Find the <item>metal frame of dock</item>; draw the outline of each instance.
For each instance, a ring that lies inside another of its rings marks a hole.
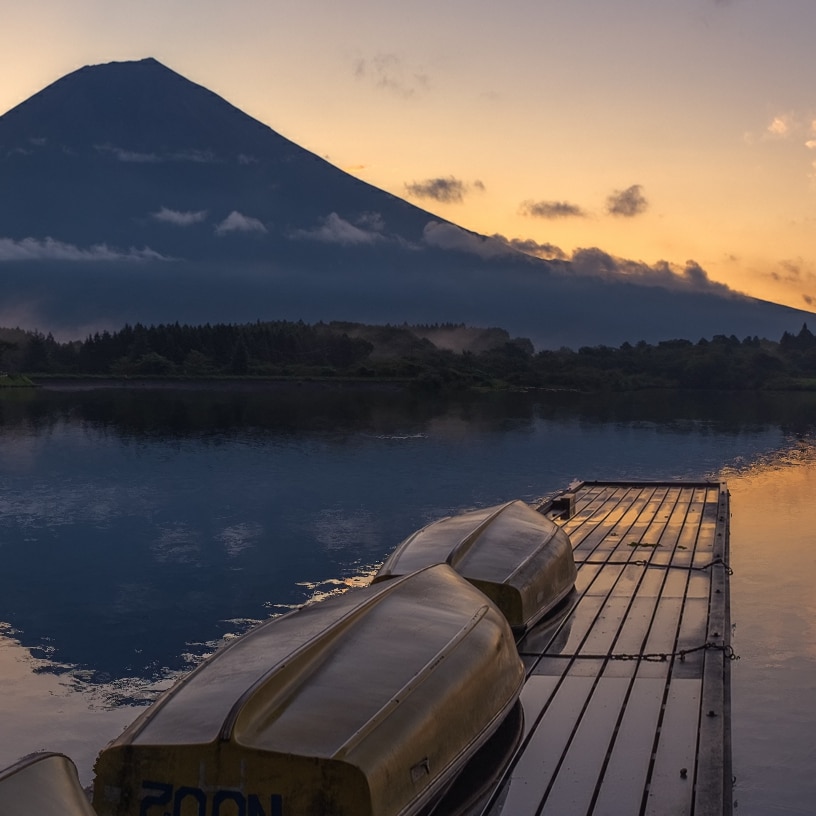
[[[675,482],[581,482],[536,508],[561,525],[571,537],[578,573],[575,591],[555,617],[532,629],[518,644],[528,672],[522,695],[524,730],[520,746],[493,788],[473,812],[489,816],[667,816],[719,816],[732,813],[730,722],[730,663],[733,657],[729,611],[729,496],[725,484],[711,481]]]

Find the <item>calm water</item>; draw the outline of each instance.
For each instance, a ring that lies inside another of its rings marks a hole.
[[[172,389],[0,391],[0,768],[34,749],[63,750],[74,758],[86,783],[96,754],[154,695],[223,641],[270,615],[364,579],[405,536],[428,521],[456,511],[515,498],[532,500],[564,488],[571,480],[725,477],[732,492],[732,615],[740,661],[733,664],[735,788],[740,814],[813,813],[816,796],[813,695],[816,684],[816,557],[811,538],[816,525],[816,397],[788,396],[645,394],[606,398],[571,395],[489,395],[445,400],[398,391],[289,386],[259,390]]]

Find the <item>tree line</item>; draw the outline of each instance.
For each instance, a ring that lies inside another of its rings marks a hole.
[[[247,324],[161,325],[126,325],[118,331],[95,332],[82,341],[59,342],[49,333],[0,328],[0,374],[37,376],[330,378],[409,381],[426,387],[551,388],[586,390],[625,390],[647,388],[816,389],[816,337],[804,324],[798,333],[785,332],[779,341],[721,335],[697,341],[677,339],[650,344],[643,341],[614,347],[602,345],[537,351],[527,338],[513,338],[501,328],[480,330],[452,324],[428,326],[375,326],[346,322],[308,324],[290,321],[258,322]]]

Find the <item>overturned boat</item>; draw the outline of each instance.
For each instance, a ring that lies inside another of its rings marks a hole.
[[[501,609],[518,637],[555,607],[573,588],[577,573],[569,537],[560,527],[522,501],[516,501],[445,518],[421,529],[402,542],[385,562],[374,579],[375,583],[407,574],[430,564],[445,562],[488,597]]]
[[[410,816],[428,808],[444,794],[466,763],[499,728],[516,704],[525,674],[506,619],[492,603],[448,566],[438,565],[308,606],[260,625],[226,646],[167,692],[99,755],[95,769],[94,806],[99,816],[162,816],[166,814],[241,814],[248,816]]]
[[[10,767],[0,771],[0,815],[5,816],[95,816],[78,778],[77,770],[72,760],[62,754],[49,752],[29,755]]]

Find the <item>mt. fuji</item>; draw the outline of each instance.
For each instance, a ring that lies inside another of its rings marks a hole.
[[[283,319],[350,320],[374,323],[463,323],[503,327],[545,348],[732,334],[779,338],[784,330],[795,330],[813,314],[741,296],[709,280],[697,266],[652,285],[604,273],[604,256],[599,250],[588,270],[566,261],[546,261],[520,253],[502,238],[479,236],[352,177],[152,59],[85,67],[64,77],[0,117],[0,325],[18,325],[77,338],[94,329],[115,328],[126,322],[229,322]]]

